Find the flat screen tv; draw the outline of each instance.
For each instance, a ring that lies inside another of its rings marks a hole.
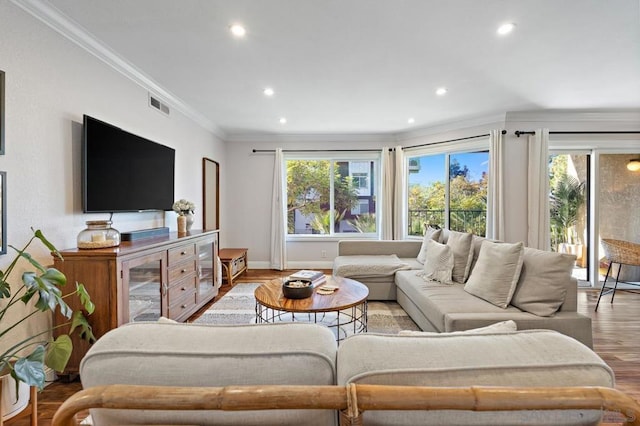
[[[83,211],[87,213],[102,212],[136,212],[150,210],[171,210],[174,199],[174,184],[175,150],[168,147],[133,134],[84,114],[83,125],[82,164]]]

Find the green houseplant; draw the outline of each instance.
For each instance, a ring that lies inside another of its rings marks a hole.
[[[0,371],[13,377],[18,388],[20,382],[43,389],[45,381],[45,367],[49,367],[59,372],[63,371],[71,355],[73,347],[69,333],[79,332],[82,338],[93,341],[95,337],[82,311],[73,311],[64,300],[75,296],[89,315],[93,312],[94,306],[83,285],[79,283],[75,283],[75,290],[63,296],[61,288],[66,284],[66,276],[54,268],[45,268],[26,251],[37,239],[56,256],[61,258],[60,252],[44,237],[41,231],[32,229],[33,235],[21,250],[11,246],[17,253],[14,259],[4,271],[0,271],[0,346],[3,350],[0,354]],[[58,311],[70,321],[63,324],[58,324],[39,333],[25,338],[15,343],[7,343],[10,332],[38,313],[48,311],[54,313]],[[20,260],[28,262],[36,271],[27,271],[22,274],[20,285],[13,289],[10,281],[12,273]],[[18,319],[7,317],[8,312],[18,309],[19,303],[27,306],[25,313],[20,314]],[[61,334],[55,339],[50,339],[50,331],[69,326],[68,334]]]

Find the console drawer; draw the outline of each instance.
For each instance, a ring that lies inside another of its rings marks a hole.
[[[191,260],[180,264],[176,266],[171,267],[168,272],[168,284],[171,286],[176,282],[186,277],[191,274],[195,274],[196,270],[196,259],[191,259]]]
[[[187,260],[192,257],[195,257],[196,249],[195,244],[189,244],[173,248],[168,250],[168,266],[171,267],[177,264]]]
[[[184,316],[190,314],[194,309],[196,305],[196,298],[197,294],[194,288],[184,295],[184,297],[180,298],[173,303],[169,300],[168,312],[169,318],[180,320],[184,318]]]
[[[174,302],[177,303],[190,292],[195,292],[197,289],[197,281],[198,283],[197,276],[193,275],[175,283],[168,288],[168,304],[171,306]]]

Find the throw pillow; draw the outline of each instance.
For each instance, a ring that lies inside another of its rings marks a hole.
[[[512,298],[522,269],[524,250],[523,242],[513,244],[492,242],[487,240],[482,243],[477,262],[464,288],[467,292],[483,299],[501,308],[507,308]]]
[[[552,316],[564,302],[567,292],[567,281],[572,280],[572,272],[576,259],[574,255],[544,251],[531,248],[525,248],[523,265],[521,274],[515,290],[511,304],[523,310],[539,316]]]
[[[452,274],[454,263],[453,253],[450,247],[432,240],[427,240],[427,248],[423,271],[417,274],[427,281],[436,281],[445,284],[452,284]]]
[[[453,231],[449,231],[449,234],[447,244],[452,249],[454,257],[454,266],[452,274],[453,281],[464,284],[468,277],[473,256],[472,244],[473,240],[473,235],[469,233],[465,233]]]
[[[158,323],[177,324],[178,322],[174,320],[167,318],[163,316],[160,316],[157,321]]]
[[[517,325],[513,319],[492,324],[488,326],[472,329],[461,331],[440,333],[436,332],[427,332],[411,330],[401,330],[397,335],[410,336],[427,336],[444,335],[442,336],[451,335],[478,334],[508,333],[517,331]]]
[[[433,241],[440,242],[441,240],[442,229],[438,229],[428,226],[425,230],[422,245],[419,253],[416,259],[420,263],[424,264],[426,259],[428,247],[428,241],[435,240]]]

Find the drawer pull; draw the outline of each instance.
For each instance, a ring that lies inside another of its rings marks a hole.
[[[182,287],[181,289],[182,291],[186,291],[188,289],[186,287]]]
[[[182,309],[186,309],[187,307],[188,306],[184,304],[182,305],[181,306]]]
[[[183,251],[179,254],[184,255],[188,254],[187,253],[186,251]]]
[[[183,269],[182,268],[181,273],[184,273],[188,271],[185,269]]]

